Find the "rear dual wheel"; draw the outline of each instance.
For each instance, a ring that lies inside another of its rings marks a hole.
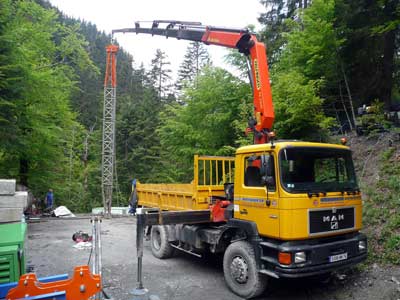
[[[267,277],[264,275],[259,273],[257,267],[254,250],[251,244],[245,241],[238,241],[229,245],[225,252],[223,263],[224,275],[226,283],[231,290],[236,294],[247,299],[258,296],[264,292],[267,286]]]

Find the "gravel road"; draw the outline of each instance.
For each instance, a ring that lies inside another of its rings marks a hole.
[[[225,285],[222,270],[222,258],[202,259],[180,253],[173,258],[165,260],[160,260],[152,256],[149,242],[144,242],[144,284],[151,294],[158,295],[161,300],[237,300],[241,298],[231,293]],[[270,300],[315,299],[333,300],[340,299],[375,300],[379,299],[400,300],[400,268],[370,264],[360,268],[348,270],[335,275],[328,281],[323,283],[317,280],[271,280],[267,292],[260,299]],[[72,219],[43,219],[40,223],[29,223],[27,248],[28,254],[28,263],[39,276],[45,276],[66,273],[72,274],[73,266],[87,264],[90,250],[79,250],[73,247],[72,234],[80,230],[91,233],[90,219],[76,218]],[[135,288],[136,278],[135,218],[116,218],[103,220],[102,227],[103,279],[104,285],[109,293],[117,300],[131,300],[130,291]]]

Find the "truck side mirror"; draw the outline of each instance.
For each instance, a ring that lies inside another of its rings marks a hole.
[[[266,179],[266,184],[268,188],[276,186],[275,185],[275,178],[272,176],[267,176]]]
[[[275,178],[272,176],[263,176],[263,179],[262,177],[263,182],[266,186],[267,188],[271,188],[275,187]]]

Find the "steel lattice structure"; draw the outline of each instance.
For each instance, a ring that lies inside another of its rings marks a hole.
[[[109,216],[111,215],[112,198],[113,190],[114,161],[115,153],[115,123],[116,101],[116,55],[118,51],[118,46],[112,45],[106,46],[107,54],[107,61],[104,85],[104,96],[103,119],[102,156],[102,194],[104,210],[104,213]]]

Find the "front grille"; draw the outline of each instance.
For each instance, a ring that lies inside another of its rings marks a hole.
[[[354,228],[355,224],[355,218],[354,207],[348,207],[344,208],[339,208],[316,210],[309,210],[309,235],[315,234],[340,231],[346,230]]]

